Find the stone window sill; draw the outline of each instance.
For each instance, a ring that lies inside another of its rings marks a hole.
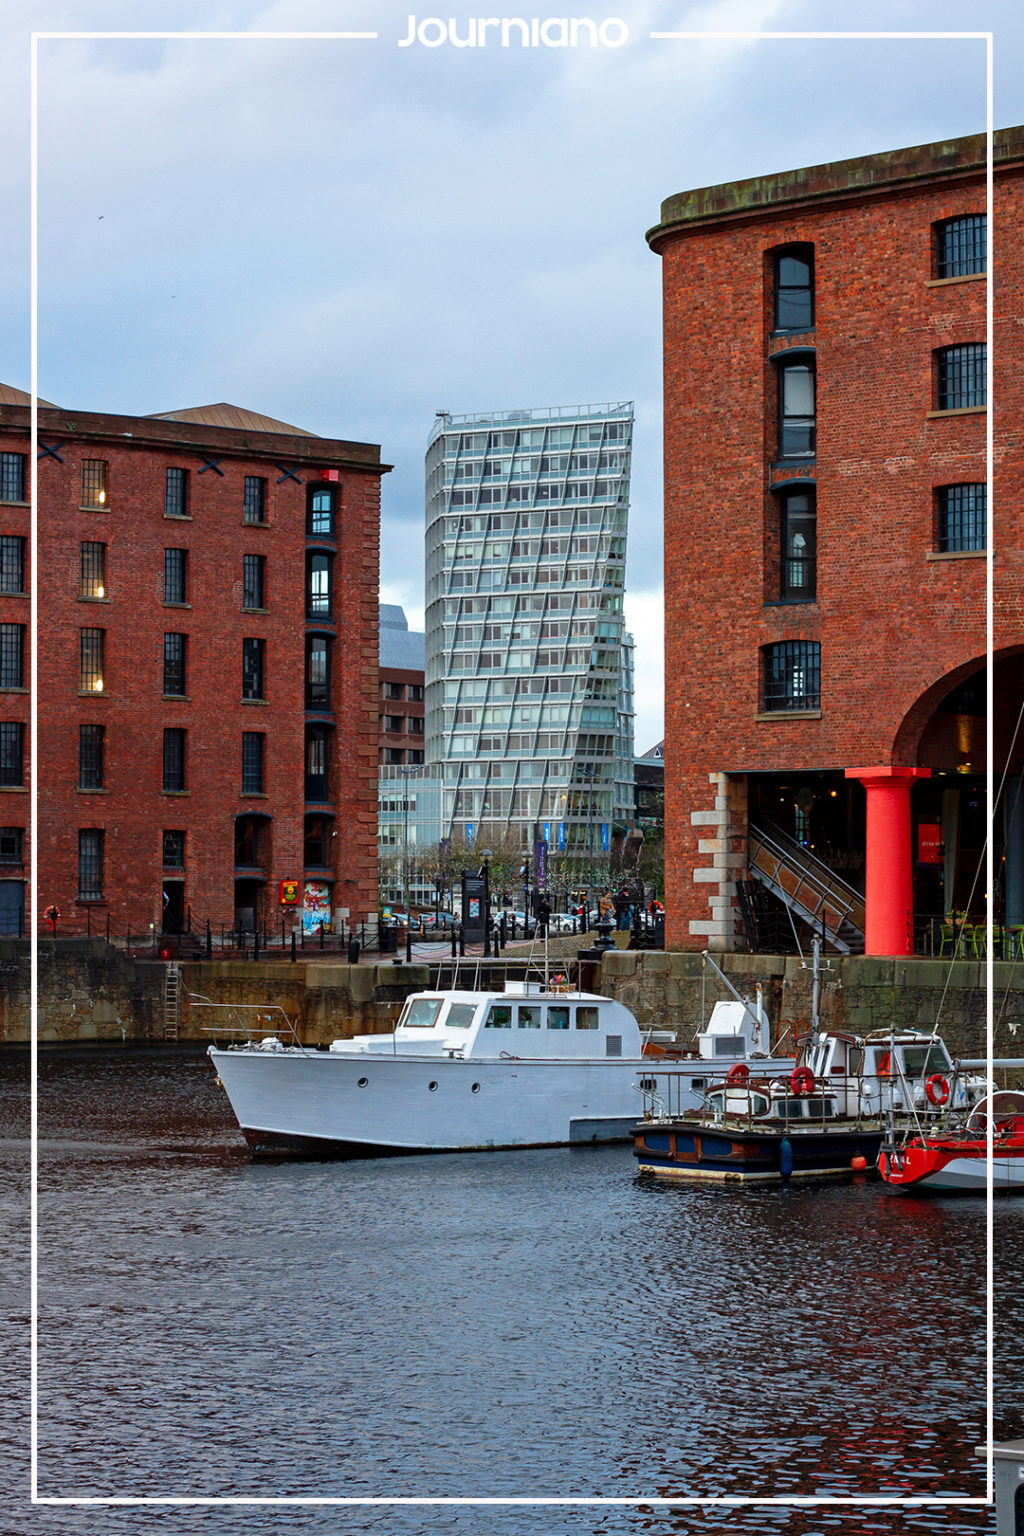
[[[768,711],[757,713],[754,718],[759,722],[818,720],[822,718],[822,712],[820,708],[815,710],[810,709],[804,710]]]
[[[953,551],[944,552],[932,551],[926,551],[926,560],[930,562],[936,562],[955,561],[967,559],[982,560],[986,559],[988,551],[983,549],[981,550]]]
[[[951,408],[946,409],[930,410],[926,413],[926,419],[932,419],[986,414],[987,406],[975,406],[973,407]]]
[[[925,284],[926,288],[935,288],[987,280],[987,272],[980,273],[968,274],[946,278],[926,280]]]

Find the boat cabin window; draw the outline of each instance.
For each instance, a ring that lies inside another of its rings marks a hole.
[[[512,1010],[510,1005],[504,1004],[491,1004],[485,1023],[485,1028],[494,1029],[512,1029]]]
[[[442,999],[424,998],[413,998],[408,1001],[400,1023],[408,1027],[423,1028],[432,1028],[438,1018],[442,1005]]]
[[[810,1097],[803,1099],[782,1099],[775,1101],[774,1114],[781,1119],[790,1119],[809,1118],[814,1119],[831,1118],[835,1116],[835,1107],[832,1100],[818,1097]]]
[[[850,1075],[857,1076],[861,1076],[864,1064],[864,1051],[862,1047],[850,1045],[848,1052],[848,1065],[847,1070]]]
[[[536,1005],[519,1005],[517,1012],[518,1028],[523,1029],[541,1029],[541,1008]]]
[[[952,1071],[952,1066],[943,1046],[937,1042],[932,1042],[927,1045],[903,1047],[904,1071],[907,1078],[923,1078],[937,1072],[947,1074]]]
[[[468,1028],[472,1024],[476,1011],[476,1005],[453,1003],[449,1007],[445,1022],[449,1026],[457,1028]]]
[[[576,1030],[597,1030],[599,1026],[599,1012],[597,1007],[589,1006],[577,1006],[576,1011]]]
[[[547,1007],[547,1029],[569,1029],[569,1006],[558,1005]]]
[[[717,1035],[713,1037],[713,1054],[717,1057],[739,1057],[745,1055],[745,1040],[739,1036],[721,1036]]]

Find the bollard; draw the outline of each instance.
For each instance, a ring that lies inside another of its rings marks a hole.
[[[464,928],[460,923],[459,932],[459,957],[465,957],[465,943]]]
[[[360,950],[358,939],[353,929],[350,934],[348,942],[348,963],[351,965],[357,964],[359,960]]]
[[[456,925],[453,923],[451,931],[451,954],[452,958],[457,958]]]
[[[407,927],[406,934],[406,958],[407,962],[411,962],[412,956],[412,944],[411,927]]]

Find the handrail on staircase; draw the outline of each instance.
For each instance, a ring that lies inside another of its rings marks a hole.
[[[772,855],[796,877],[796,886],[788,892],[774,871],[772,877],[782,893],[795,903],[801,890],[806,887],[808,899],[799,903],[817,920],[830,905],[837,920],[826,924],[836,932],[844,919],[862,932],[864,897],[808,851],[780,830],[751,822],[748,827],[750,844],[750,869],[756,874],[769,874],[757,865],[758,845]]]

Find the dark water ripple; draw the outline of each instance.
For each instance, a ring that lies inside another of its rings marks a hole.
[[[252,1165],[205,1060],[165,1052],[44,1057],[40,1081],[40,1491],[53,1494],[499,1497],[978,1496],[984,1492],[984,1203],[893,1198],[870,1183],[776,1190],[668,1189],[636,1180],[628,1148],[343,1163]],[[992,1511],[955,1508],[622,1507],[32,1508],[26,1503],[27,1137],[24,1063],[0,1061],[0,1156],[4,1173],[3,1366],[7,1398],[19,1405],[0,1435],[12,1536],[42,1533],[387,1532],[402,1536],[741,1533],[993,1532]],[[997,1206],[997,1440],[1022,1434],[1019,1362],[1024,1311],[1017,1284],[1024,1260],[1024,1202]]]

